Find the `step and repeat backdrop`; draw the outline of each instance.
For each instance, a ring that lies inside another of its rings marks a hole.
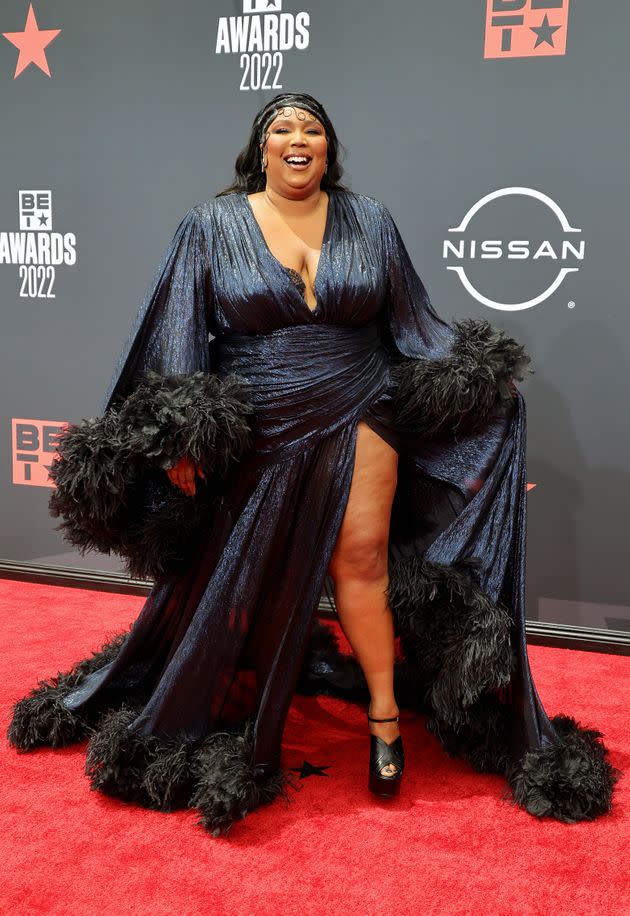
[[[267,99],[283,90],[306,91],[325,104],[346,152],[344,180],[353,190],[381,199],[391,211],[435,306],[448,320],[483,316],[524,343],[537,373],[521,384],[528,415],[528,618],[615,630],[630,630],[628,353],[630,334],[627,240],[630,205],[627,158],[630,142],[627,112],[629,5],[622,0],[599,4],[565,0],[363,0],[140,0],[93,3],[5,0],[0,10],[0,102],[1,106],[0,223],[1,378],[0,557],[3,561],[108,570],[121,568],[115,559],[93,553],[80,558],[62,539],[47,511],[55,437],[64,424],[97,415],[128,330],[168,243],[186,211],[228,185],[254,115]]]

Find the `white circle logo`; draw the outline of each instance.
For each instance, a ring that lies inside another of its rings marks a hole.
[[[521,187],[510,187],[494,191],[484,197],[471,207],[459,225],[448,229],[449,233],[459,233],[460,238],[455,241],[445,238],[443,245],[443,259],[453,259],[469,263],[468,272],[463,263],[447,265],[447,269],[456,272],[467,292],[483,305],[503,311],[518,311],[533,307],[550,297],[559,287],[567,274],[579,270],[579,266],[569,266],[583,260],[585,244],[583,239],[576,240],[577,244],[566,236],[581,233],[581,229],[571,226],[565,214],[555,201],[541,192],[531,188]],[[543,204],[557,218],[563,237],[560,246],[555,246],[547,239],[536,244],[534,249],[529,240],[511,239],[506,244],[503,240],[487,239],[480,240],[469,237],[470,224],[483,208],[496,200],[510,196],[525,196]],[[469,279],[473,262],[500,259],[511,261],[537,261],[558,262],[558,268],[552,280],[540,291],[520,302],[504,302],[485,294]]]

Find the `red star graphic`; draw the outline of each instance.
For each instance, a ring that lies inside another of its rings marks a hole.
[[[20,50],[14,78],[18,77],[29,64],[33,63],[41,69],[47,76],[51,76],[44,49],[57,37],[61,29],[39,30],[32,5],[30,3],[24,32],[10,32],[2,33],[4,37]]]

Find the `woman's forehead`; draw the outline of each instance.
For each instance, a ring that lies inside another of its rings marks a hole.
[[[309,111],[298,107],[290,106],[282,106],[277,110],[270,123],[275,123],[279,121],[306,121],[310,122],[321,123],[318,118]]]

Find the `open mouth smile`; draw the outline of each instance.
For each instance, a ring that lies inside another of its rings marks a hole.
[[[310,164],[312,160],[312,157],[306,155],[296,154],[292,154],[284,158],[284,162],[291,168],[295,170],[305,170]]]

